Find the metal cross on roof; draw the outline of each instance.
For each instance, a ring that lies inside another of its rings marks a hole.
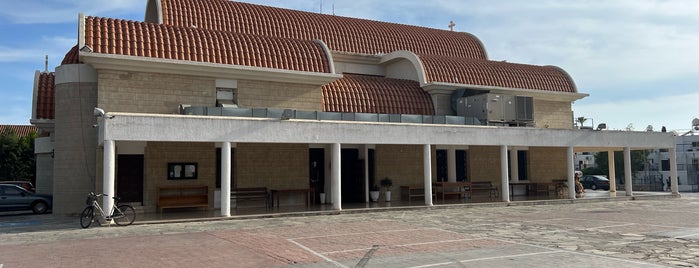
[[[450,24],[448,26],[452,32],[454,30],[454,26],[457,25],[452,21],[450,21]]]

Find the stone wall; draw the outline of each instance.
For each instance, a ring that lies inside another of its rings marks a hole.
[[[213,209],[214,193],[216,186],[216,149],[213,143],[160,142],[149,142],[146,147],[145,161],[144,196],[144,208],[148,211],[155,211],[157,203],[157,187],[180,186],[208,186],[209,192],[209,208]],[[168,180],[168,163],[193,163],[197,163],[197,179]]]
[[[542,128],[567,129],[573,129],[573,114],[570,102],[552,101],[534,99],[534,113],[535,127]]]
[[[318,86],[272,82],[255,81],[245,80],[240,80],[238,83],[238,106],[248,108],[277,108],[292,109],[314,111],[322,111],[322,89]]]

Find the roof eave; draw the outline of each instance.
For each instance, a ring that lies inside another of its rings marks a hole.
[[[537,98],[549,100],[573,102],[575,101],[589,96],[589,94],[579,93],[561,92],[541,90],[533,89],[511,88],[483,85],[461,84],[454,83],[432,82],[427,84],[422,88],[428,92],[438,91],[447,92],[452,92],[458,89],[465,89],[486,90],[495,93],[509,93],[524,96],[529,96]]]
[[[173,74],[199,76],[232,79],[238,79],[280,82],[317,85],[323,85],[335,81],[343,76],[339,74],[310,72],[278,69],[257,67],[200,62],[133,56],[131,56],[97,53],[80,51],[80,58],[84,63],[89,64],[96,69],[102,69],[119,70],[137,72],[153,72]]]

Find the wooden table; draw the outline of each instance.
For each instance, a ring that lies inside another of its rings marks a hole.
[[[271,189],[270,192],[273,200],[274,200],[273,204],[276,204],[276,207],[279,207],[279,197],[282,193],[283,194],[306,193],[306,206],[315,204],[315,189],[313,188],[298,188],[296,189]]]

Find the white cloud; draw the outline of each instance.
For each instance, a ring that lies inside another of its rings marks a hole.
[[[640,100],[622,100],[596,103],[576,104],[574,106],[575,117],[582,116],[594,119],[595,124],[606,122],[609,129],[624,129],[630,124],[634,125],[635,130],[643,130],[649,125],[653,126],[655,130],[660,130],[661,126],[666,126],[668,130],[685,130],[690,128],[692,119],[699,117],[699,110],[696,103],[699,98],[699,93],[691,93],[689,94],[642,99]]]
[[[78,17],[78,13],[82,12],[88,15],[105,16],[108,14],[118,14],[133,13],[134,10],[143,10],[138,14],[145,14],[145,0],[91,0],[87,1],[63,0],[24,0],[22,1],[4,1],[0,2],[0,17],[12,23],[23,24],[38,24],[65,23],[76,22]]]

